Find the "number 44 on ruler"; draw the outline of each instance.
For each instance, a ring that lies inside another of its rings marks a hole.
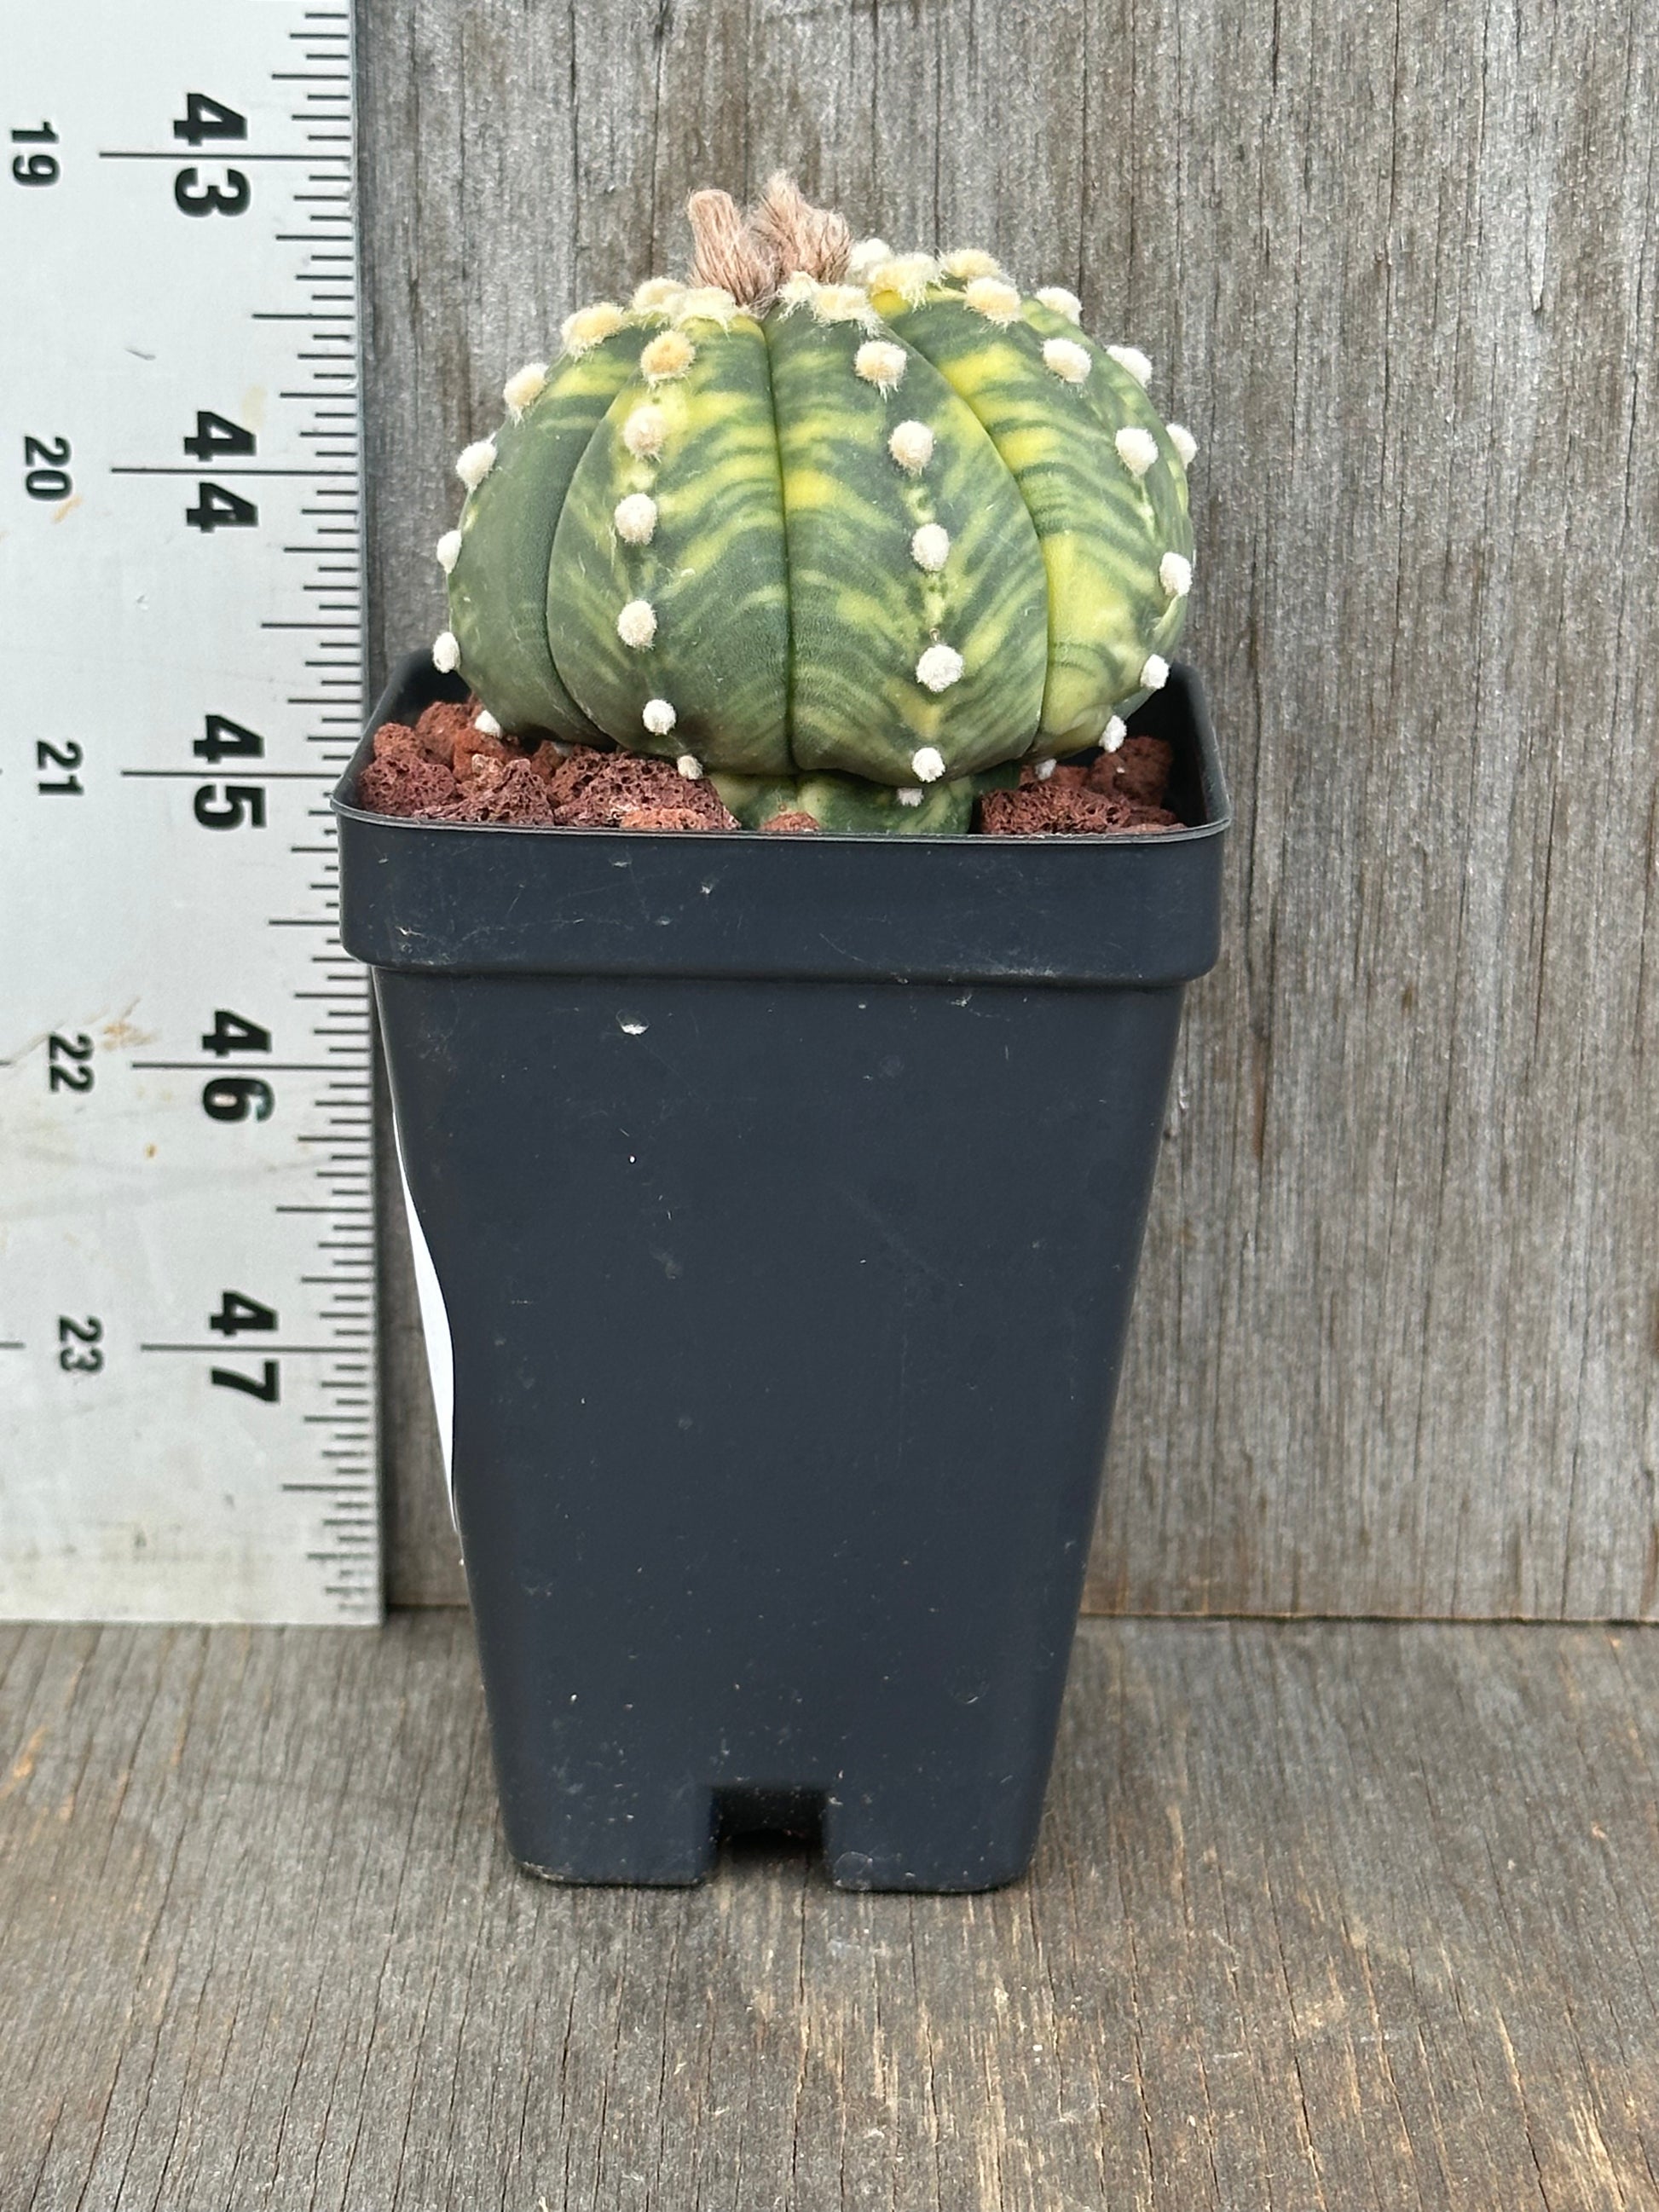
[[[0,850],[11,929],[0,1024],[0,1616],[365,1620],[380,1611],[369,1018],[365,986],[336,940],[336,849],[325,794],[351,750],[362,711],[358,331],[349,15],[276,0],[157,0],[142,10],[110,0],[0,0],[10,162],[0,182],[0,271],[9,304],[0,402],[0,599],[12,623],[8,725],[0,734]]]

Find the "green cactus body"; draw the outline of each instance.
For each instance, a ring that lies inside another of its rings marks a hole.
[[[1062,316],[988,276],[963,288],[937,282],[912,303],[875,274],[872,300],[896,333],[936,367],[981,422],[1026,505],[1041,544],[1048,579],[1048,666],[1036,755],[1055,756],[1097,741],[1113,714],[1126,711],[1146,695],[1141,674],[1151,654],[1162,657],[1180,629],[1185,605],[1160,583],[1160,562],[1170,551],[1189,560],[1192,544],[1182,465],[1162,422],[1133,376]],[[1115,442],[1122,430],[1145,433],[1156,456],[1137,473]],[[988,296],[997,313],[973,304],[976,291]]]
[[[806,812],[822,830],[848,833],[913,833],[960,836],[971,830],[975,804],[984,791],[1010,787],[1017,781],[1018,769],[1010,763],[981,774],[942,781],[905,795],[899,788],[857,775],[824,774],[781,779],[753,778],[714,770],[708,778],[723,802],[745,829],[760,830],[779,815]]]
[[[792,764],[787,732],[790,620],[782,488],[764,333],[753,318],[734,313],[725,321],[696,316],[674,326],[656,341],[670,360],[689,356],[677,373],[653,377],[637,372],[623,386],[575,467],[556,529],[545,586],[545,626],[559,673],[589,718],[631,749],[757,774],[787,774]],[[636,543],[625,537],[617,510],[630,497],[643,501]]]
[[[774,308],[767,324],[785,495],[792,625],[791,744],[800,769],[849,772],[887,785],[915,787],[917,750],[933,747],[955,778],[1024,750],[1040,714],[1046,653],[1045,587],[1037,539],[1015,487],[974,415],[930,365],[866,317],[822,320],[805,302]],[[928,462],[912,474],[893,456],[889,441],[898,423],[924,422],[933,439]],[[961,673],[935,690],[918,676],[925,653],[936,646],[961,656]],[[879,381],[857,368],[875,349]]]
[[[907,259],[843,285],[847,234],[828,246],[784,195],[785,239],[724,203],[732,222],[699,228],[700,259],[730,270],[753,313],[717,285],[643,287],[630,313],[605,305],[570,319],[566,354],[538,391],[528,370],[507,389],[513,420],[459,465],[471,490],[459,532],[444,542],[453,623],[434,656],[460,671],[502,726],[678,758],[688,776],[708,772],[739,820],[757,827],[780,811],[805,811],[825,830],[963,830],[988,770],[1121,735],[1120,715],[1164,678],[1191,576],[1184,432],[1170,433],[1145,398],[1140,358],[1097,347],[1076,328],[1076,302],[1061,292],[1023,300],[977,256]]]
[[[618,329],[607,343],[563,358],[517,421],[509,419],[496,434],[495,462],[470,493],[460,521],[460,546],[449,576],[450,622],[465,668],[488,672],[487,703],[504,728],[544,732],[569,741],[603,744],[605,733],[580,708],[561,679],[550,649],[547,612],[548,581],[557,521],[572,477],[610,404],[629,375],[653,325],[641,317]]]

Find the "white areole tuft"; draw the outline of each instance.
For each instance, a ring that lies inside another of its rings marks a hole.
[[[469,491],[475,489],[493,467],[496,455],[493,439],[485,439],[468,445],[458,457],[455,465],[456,473]]]
[[[896,788],[896,796],[899,805],[909,807],[921,805],[924,795],[921,787],[904,787]]]
[[[696,757],[689,752],[679,756],[676,763],[678,772],[682,778],[689,781],[701,781],[703,774],[702,764]]]
[[[634,599],[626,604],[618,615],[617,624],[617,634],[627,646],[636,650],[645,649],[652,644],[657,630],[657,615],[650,603],[643,599]]]
[[[912,537],[910,549],[912,559],[918,567],[929,573],[936,573],[943,568],[950,553],[951,542],[948,532],[938,523],[929,523],[919,526]]]
[[[510,416],[516,422],[539,395],[545,386],[548,374],[548,363],[538,361],[527,363],[508,380],[503,389],[503,398]]]
[[[613,301],[601,301],[574,312],[565,319],[561,326],[561,337],[567,354],[578,358],[620,329],[625,318],[622,308]]]
[[[982,315],[998,327],[1006,327],[1019,318],[1021,301],[1017,288],[1005,280],[987,275],[975,277],[966,285],[963,296],[964,304],[972,311]]]
[[[933,746],[923,746],[914,754],[910,763],[914,773],[923,785],[941,780],[945,772],[945,762],[939,751]]]
[[[957,250],[942,256],[941,267],[945,274],[957,281],[1001,276],[1001,265],[992,254],[981,249],[968,248]]]
[[[438,564],[446,574],[452,574],[462,547],[462,534],[459,529],[453,529],[443,534],[437,542],[434,550],[434,556]]]
[[[955,684],[963,673],[964,662],[959,652],[946,644],[936,643],[925,650],[916,665],[916,678],[924,687],[935,693],[942,692]],[[924,775],[922,781],[933,780]]]
[[[1042,760],[1036,764],[1034,773],[1036,779],[1041,781],[1050,780],[1054,773],[1057,763],[1053,757]]]
[[[1158,458],[1158,442],[1152,433],[1139,425],[1127,425],[1117,431],[1115,441],[1115,448],[1124,465],[1136,479],[1142,479]]]
[[[619,501],[613,512],[613,524],[618,536],[629,544],[648,544],[653,534],[658,522],[658,508],[655,501],[647,494],[634,492]]]
[[[1181,424],[1171,422],[1166,426],[1166,432],[1182,462],[1183,468],[1190,468],[1196,457],[1198,449],[1196,441],[1188,429]]]
[[[674,729],[678,719],[676,710],[671,702],[664,699],[653,698],[647,702],[642,711],[641,719],[644,728],[653,736],[665,736]]]
[[[1193,579],[1193,570],[1190,560],[1173,551],[1164,553],[1159,566],[1159,580],[1167,595],[1172,599],[1183,599],[1189,593]]]
[[[1042,356],[1045,366],[1050,372],[1069,383],[1079,384],[1085,380],[1091,370],[1091,358],[1086,349],[1079,343],[1054,337],[1043,343]]]
[[[635,313],[672,312],[686,289],[678,280],[670,277],[654,277],[643,281],[631,295],[630,306]]]
[[[667,418],[661,407],[647,403],[636,407],[629,414],[623,426],[623,441],[629,452],[638,459],[655,458],[660,452],[667,434]]]
[[[1134,347],[1111,345],[1105,349],[1107,355],[1129,374],[1144,391],[1148,385],[1152,373],[1152,364],[1146,354]]]
[[[895,461],[909,474],[918,474],[931,459],[934,448],[934,434],[928,426],[916,420],[907,420],[896,426],[888,441],[889,452]]]
[[[1074,324],[1080,324],[1083,306],[1077,295],[1066,288],[1057,286],[1040,288],[1034,296],[1040,304]]]
[[[1154,653],[1148,656],[1141,670],[1139,680],[1141,685],[1149,690],[1160,690],[1167,682],[1170,672],[1168,662],[1161,656]]]
[[[449,673],[455,671],[459,663],[459,648],[458,641],[453,632],[447,630],[439,634],[433,644],[431,656],[434,665],[440,672]]]
[[[902,347],[890,341],[870,340],[860,346],[854,357],[854,368],[857,374],[884,392],[893,391],[903,379],[908,358]]]
[[[1102,747],[1108,752],[1115,752],[1121,747],[1127,735],[1127,725],[1121,718],[1115,715],[1109,720],[1101,740]]]
[[[486,709],[481,709],[474,720],[473,727],[486,737],[499,738],[502,733],[502,726],[497,719]]]

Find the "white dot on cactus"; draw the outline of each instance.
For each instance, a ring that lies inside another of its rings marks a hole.
[[[660,451],[667,434],[667,417],[661,408],[647,403],[633,409],[623,425],[623,441],[629,452],[637,458],[654,458]]]
[[[657,616],[650,603],[642,599],[634,599],[626,604],[618,615],[617,624],[617,633],[626,645],[635,649],[644,649],[651,645],[656,634]]]
[[[677,378],[687,373],[696,356],[696,347],[683,332],[676,329],[664,331],[647,344],[638,358],[641,372],[651,385]]]
[[[817,281],[805,271],[798,270],[791,274],[779,288],[777,298],[787,311],[814,301],[820,288]]]
[[[497,719],[486,709],[481,709],[478,714],[474,718],[473,727],[484,736],[499,738],[502,732],[502,726]]]
[[[1070,340],[1054,337],[1042,345],[1042,358],[1045,367],[1065,381],[1079,385],[1089,375],[1092,359],[1085,346]]]
[[[1190,468],[1197,454],[1197,444],[1190,431],[1182,425],[1171,422],[1166,426],[1168,435],[1184,468]]]
[[[878,236],[872,236],[854,244],[848,257],[848,273],[855,281],[866,280],[872,270],[891,258],[892,250],[888,242]]]
[[[622,308],[612,301],[602,301],[579,310],[566,318],[561,326],[561,337],[568,354],[578,357],[605,340],[620,328],[624,319]]]
[[[455,465],[457,474],[469,491],[475,489],[489,473],[495,460],[495,449],[493,440],[485,439],[468,445],[458,457]]]
[[[1144,688],[1155,690],[1162,688],[1166,684],[1170,672],[1167,660],[1155,653],[1148,656],[1140,672],[1139,683]]]
[[[958,281],[1000,276],[1001,267],[994,256],[980,249],[969,248],[954,251],[942,257],[941,266],[945,274]]]
[[[1127,736],[1127,724],[1115,714],[1109,720],[1101,740],[1103,749],[1108,752],[1115,752],[1121,747]]]
[[[1191,562],[1172,550],[1164,554],[1159,564],[1159,580],[1167,595],[1174,599],[1186,597],[1190,591],[1193,575]]]
[[[1051,286],[1039,289],[1035,296],[1041,305],[1074,324],[1080,323],[1082,312],[1081,301],[1076,294],[1065,287]]]
[[[1054,758],[1048,758],[1036,763],[1034,771],[1036,780],[1045,781],[1052,778],[1057,764]]]
[[[871,340],[858,347],[854,360],[855,373],[862,379],[884,392],[894,390],[903,377],[907,363],[907,356],[902,346],[888,341]]]
[[[823,284],[817,288],[811,301],[813,316],[821,322],[854,321],[868,323],[876,321],[866,295],[862,287],[845,284]]]
[[[919,806],[921,803],[924,794],[920,787],[897,787],[896,794],[898,804],[908,807]]]
[[[938,748],[924,745],[913,755],[910,764],[920,782],[925,785],[939,781],[945,774],[945,761]]]
[[[676,764],[678,772],[682,778],[689,781],[701,781],[703,772],[702,762],[694,755],[687,753],[678,757]]]
[[[1149,383],[1152,372],[1152,364],[1145,353],[1133,347],[1113,345],[1105,349],[1108,355],[1144,390]]]
[[[544,389],[547,380],[548,364],[544,362],[529,362],[508,380],[503,389],[504,402],[513,419],[517,421]]]
[[[613,524],[619,537],[631,544],[644,544],[651,540],[657,525],[658,509],[655,501],[642,492],[627,495],[618,502],[613,513]]]
[[[647,702],[642,711],[641,720],[646,731],[654,736],[665,736],[675,727],[678,717],[673,705],[665,699],[654,698]]]
[[[459,641],[452,632],[443,631],[434,641],[431,657],[434,667],[441,673],[451,673],[459,666]]]
[[[1019,317],[1021,298],[1016,288],[1000,277],[986,275],[975,277],[965,288],[963,296],[965,306],[1003,328]]]
[[[942,569],[949,556],[951,542],[948,532],[940,525],[930,523],[920,526],[913,535],[910,546],[912,558],[917,566],[925,571],[935,573]]]
[[[457,529],[444,533],[436,543],[434,556],[438,564],[447,575],[453,572],[462,547],[462,533]]]
[[[941,266],[933,255],[917,252],[892,257],[871,270],[867,280],[872,292],[895,292],[909,306],[921,305],[931,286],[939,282]]]
[[[918,662],[915,671],[917,680],[931,691],[941,692],[953,685],[962,676],[964,665],[962,655],[948,645],[934,644],[925,650]],[[923,775],[922,781],[933,780]]]
[[[931,459],[934,449],[934,434],[928,426],[916,420],[907,420],[896,426],[888,441],[889,451],[895,461],[908,473],[915,474],[926,466]]]
[[[726,327],[738,309],[735,297],[726,288],[717,286],[688,287],[675,304],[673,311],[677,321],[701,319],[713,320]]]
[[[1138,425],[1127,425],[1117,432],[1115,441],[1115,448],[1126,468],[1137,479],[1143,477],[1156,461],[1158,453],[1157,441],[1151,432]]]
[[[630,306],[635,313],[671,312],[686,289],[679,281],[671,277],[653,277],[641,283],[631,295]]]

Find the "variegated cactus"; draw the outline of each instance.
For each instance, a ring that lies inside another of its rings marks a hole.
[[[676,758],[687,777],[708,774],[741,821],[805,810],[826,828],[964,830],[978,789],[1011,779],[1014,764],[1121,742],[1125,713],[1165,679],[1193,572],[1186,471],[1193,441],[1150,405],[1145,356],[1086,337],[1073,295],[1054,288],[1024,297],[984,253],[895,256],[879,240],[854,248],[841,218],[813,210],[777,178],[747,222],[723,192],[693,196],[696,256],[690,284],[652,279],[623,307],[600,303],[568,319],[557,362],[528,366],[506,386],[507,423],[457,464],[468,494],[459,527],[440,543],[452,614],[434,659],[462,672],[501,726]]]

